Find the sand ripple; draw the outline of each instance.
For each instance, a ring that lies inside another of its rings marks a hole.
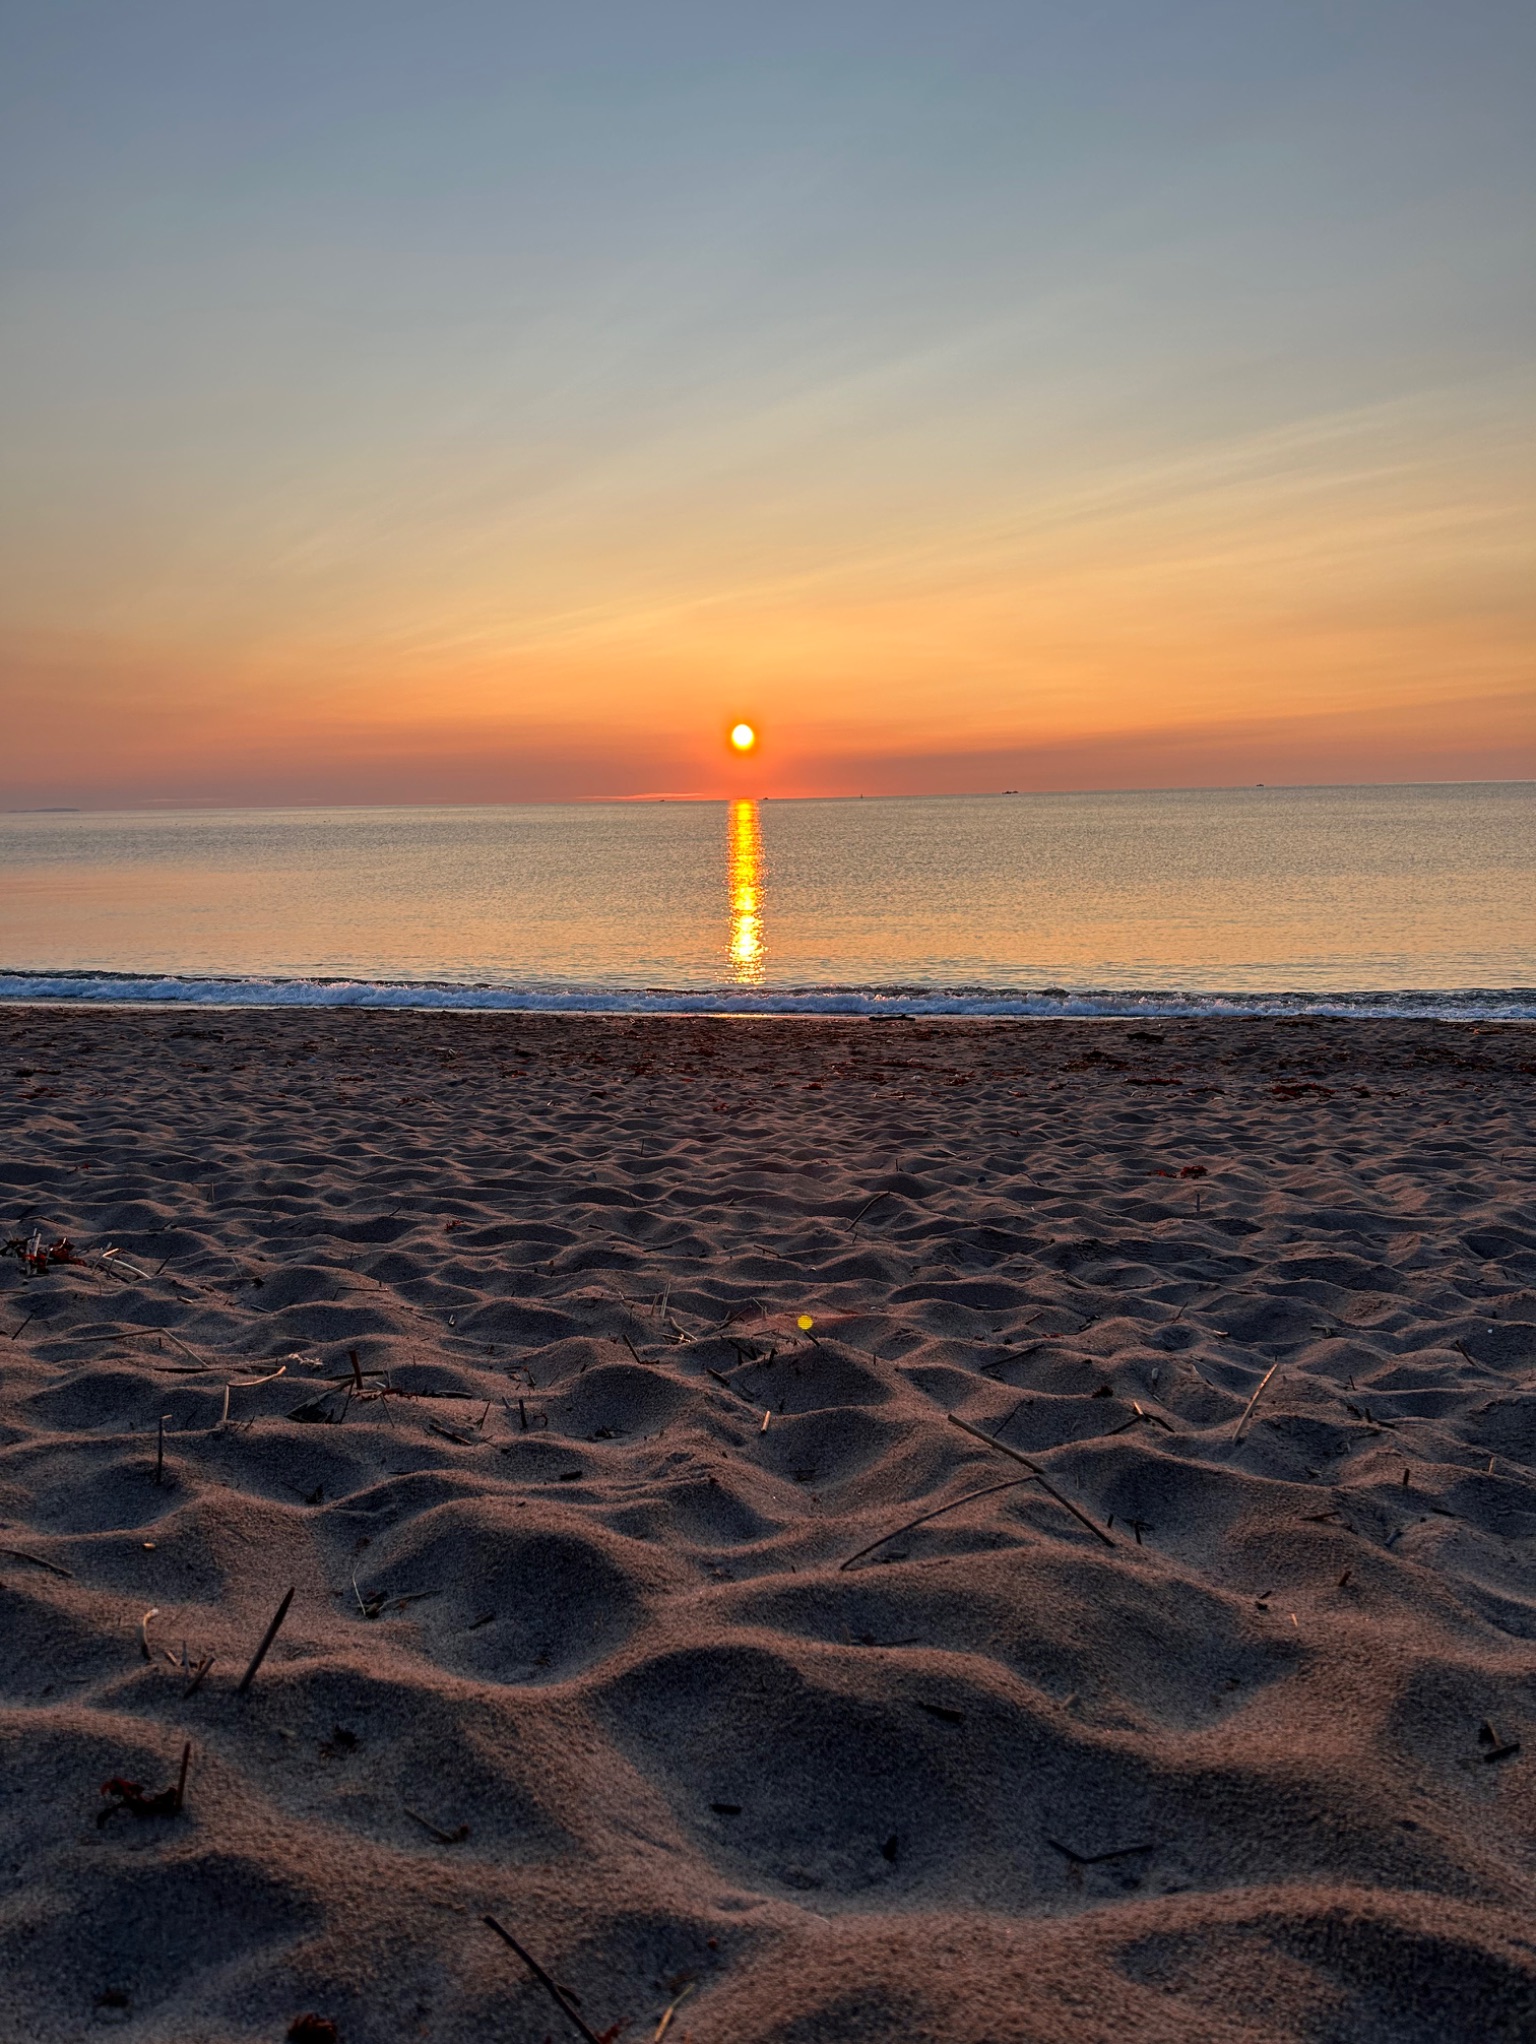
[[[320,2009],[349,2044],[558,2036],[563,2019],[478,1921],[492,1910],[575,1992],[593,2029],[646,2038],[679,1993],[671,2044],[1084,2044],[1528,2044],[1536,2023],[1536,1258],[1529,1028],[1170,1020],[1155,1041],[1122,1025],[230,1013],[193,1032],[174,1013],[25,1011],[0,1014],[14,1067],[0,1177],[5,1237],[73,1244],[74,1260],[0,1263],[0,1828],[1,2039],[58,2044],[117,2022],[157,2044],[251,2044]],[[188,1740],[194,1757],[180,1814],[98,1821],[109,1776],[167,1784]],[[286,1587],[293,1608],[248,1695],[237,1681]],[[977,1441],[951,1414],[1028,1456],[1050,1484]]]

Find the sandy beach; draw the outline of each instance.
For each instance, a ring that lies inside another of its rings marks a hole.
[[[702,2044],[1516,2044],[1536,2029],[1536,1027],[1198,1019],[1145,1025],[13,1008],[0,1010],[5,1085],[0,1163],[1,2038],[59,2044],[113,2025],[145,2044],[276,2044],[289,2034],[358,2044],[595,2038]],[[489,1914],[547,1969],[569,2008],[482,1921]],[[288,1590],[270,1651],[240,1686]]]

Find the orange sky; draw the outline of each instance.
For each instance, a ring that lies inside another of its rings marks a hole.
[[[636,47],[621,88],[553,36],[536,94],[483,9],[463,14],[471,55],[451,76],[396,23],[362,82],[287,77],[276,57],[157,38],[60,58],[37,28],[38,136],[14,141],[25,223],[6,275],[12,390],[0,495],[5,805],[547,799],[660,792],[783,794],[1536,776],[1529,416],[1509,294],[1511,221],[1492,181],[1511,142],[1496,47],[1447,56],[1434,26],[1366,8],[1351,39],[1300,25],[1223,42],[1199,6],[1170,15],[1173,48],[1125,50],[975,8],[971,57],[929,49],[924,11],[893,8],[885,54],[867,58],[868,8],[829,12],[849,46],[834,62],[803,23],[786,34],[782,93],[748,44],[693,49]],[[751,763],[732,762],[722,732],[744,715],[764,734]]]

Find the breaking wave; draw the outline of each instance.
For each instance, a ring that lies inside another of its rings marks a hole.
[[[192,1007],[347,1008],[568,1013],[1044,1017],[1103,1018],[1306,1015],[1387,1019],[1536,1020],[1536,987],[1439,990],[1234,992],[1186,989],[1132,991],[1045,987],[1029,990],[980,985],[818,985],[765,989],[727,985],[691,988],[385,981],[336,978],[210,977],[78,972],[0,972],[0,1002],[168,1004]]]

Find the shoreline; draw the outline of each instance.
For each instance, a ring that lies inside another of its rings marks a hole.
[[[972,986],[831,986],[767,989],[726,986],[705,989],[512,987],[441,981],[362,981],[348,978],[190,977],[173,974],[0,972],[0,1009],[146,1010],[267,1014],[372,1012],[506,1017],[705,1019],[938,1021],[1255,1021],[1302,1017],[1341,1022],[1364,1021],[1503,1023],[1536,1022],[1536,986],[1329,990],[1063,989],[1013,990]]]
[[[1519,2041],[1536,2025],[1536,1229],[1535,1044],[1524,1021],[1194,1017],[726,1016],[3,1003],[4,1054],[0,1291],[0,1596],[13,1651],[3,1672],[6,2043],[61,2044],[112,2020],[162,2044],[256,2044],[313,2009],[349,2044],[576,2034],[480,1919],[493,1914],[574,1994],[591,2029],[679,2044],[1290,2044]],[[171,1783],[191,1742],[185,1805],[158,1817],[108,1809],[101,1782]],[[289,1586],[294,1603],[246,1695],[238,1681]],[[70,1254],[29,1273],[33,1236]]]

